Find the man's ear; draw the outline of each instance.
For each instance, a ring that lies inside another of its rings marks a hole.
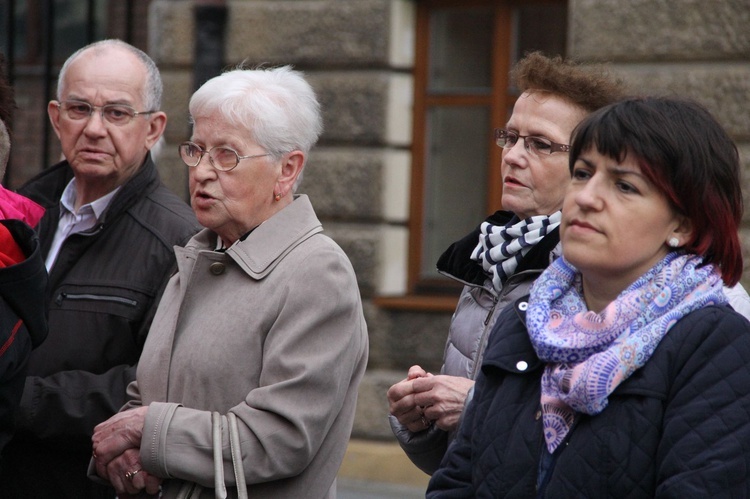
[[[53,128],[59,140],[60,138],[60,118],[61,114],[60,109],[60,104],[56,101],[53,100],[48,103],[47,109],[49,118]]]
[[[147,133],[145,145],[148,150],[151,150],[163,134],[167,123],[167,116],[164,112],[158,111],[150,115],[149,122],[149,128]]]
[[[293,187],[304,166],[306,157],[302,151],[296,150],[284,155],[282,164],[280,174],[277,180],[278,190],[282,197],[292,193]]]

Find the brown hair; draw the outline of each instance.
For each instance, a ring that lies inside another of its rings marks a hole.
[[[602,64],[588,65],[580,64],[570,60],[565,60],[559,56],[550,58],[537,51],[529,53],[514,66],[510,74],[512,82],[521,92],[532,91],[548,92],[563,98],[582,108],[589,113],[619,100],[626,96],[622,80],[612,76],[607,66]]]

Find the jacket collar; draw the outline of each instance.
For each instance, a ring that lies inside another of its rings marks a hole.
[[[478,244],[481,224],[470,233],[461,239],[453,243],[440,257],[437,263],[437,269],[442,273],[469,284],[482,285],[487,277],[481,265],[470,258],[472,253]],[[559,242],[559,227],[557,227],[534,246],[519,264],[516,270],[516,274],[529,270],[542,270],[550,264],[550,254]],[[503,226],[509,222],[514,216],[513,212],[499,210],[484,221],[496,225]]]
[[[489,343],[482,362],[482,370],[487,374],[496,368],[514,373],[525,373],[535,371],[542,368],[544,364],[536,355],[526,327],[526,312],[529,296],[526,295],[505,308],[499,316],[491,333]]]
[[[313,235],[322,231],[322,226],[316,215],[307,195],[295,195],[292,203],[255,228],[244,240],[238,241],[226,250],[225,254],[233,259],[247,274],[255,279],[262,279],[272,271],[287,254],[304,241]],[[216,248],[216,234],[208,229],[204,229],[195,236],[185,247],[202,250]]]
[[[544,368],[545,363],[538,358],[530,340],[526,324],[526,312],[528,305],[529,294],[506,307],[501,313],[491,333],[489,343],[483,359],[481,369],[485,375],[491,376],[493,371],[498,370],[518,374],[535,372]],[[661,374],[664,370],[647,371],[648,364],[636,372],[615,389],[619,395],[630,394],[649,394],[656,397],[663,396],[661,392],[654,389],[656,372]]]
[[[102,215],[100,222],[106,223],[107,219],[123,212],[131,206],[138,200],[146,196],[156,189],[160,183],[160,179],[157,168],[148,152],[144,163],[134,175],[124,183]]]
[[[33,199],[45,208],[56,210],[59,214],[59,207],[60,199],[66,187],[74,175],[72,169],[67,161],[63,161],[46,169],[32,179],[19,190],[20,193]],[[101,223],[108,218],[127,209],[138,200],[157,188],[160,182],[159,174],[149,152],[143,164],[133,176],[124,183],[102,215]]]

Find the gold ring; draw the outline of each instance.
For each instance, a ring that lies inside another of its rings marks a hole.
[[[141,471],[143,471],[140,469],[135,469],[137,470],[126,472],[125,474],[125,478],[131,481],[132,481],[137,474]]]

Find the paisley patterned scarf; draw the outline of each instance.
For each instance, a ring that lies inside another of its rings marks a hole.
[[[527,326],[531,341],[539,358],[547,363],[541,381],[541,399],[545,441],[552,454],[570,431],[577,413],[598,414],[606,408],[609,396],[617,386],[648,361],[661,340],[675,323],[690,312],[712,304],[726,303],[720,274],[713,265],[701,266],[701,257],[672,252],[626,289],[599,314],[588,310],[583,297],[580,273],[563,258],[558,258],[539,278],[532,287],[527,312]]]
[[[536,216],[521,220],[516,215],[504,226],[499,226],[486,222],[481,224],[478,245],[472,253],[471,259],[481,263],[485,271],[492,279],[494,289],[499,292],[502,288],[502,284],[512,275],[525,255],[550,232],[560,224],[562,212],[558,211],[549,216]]]

